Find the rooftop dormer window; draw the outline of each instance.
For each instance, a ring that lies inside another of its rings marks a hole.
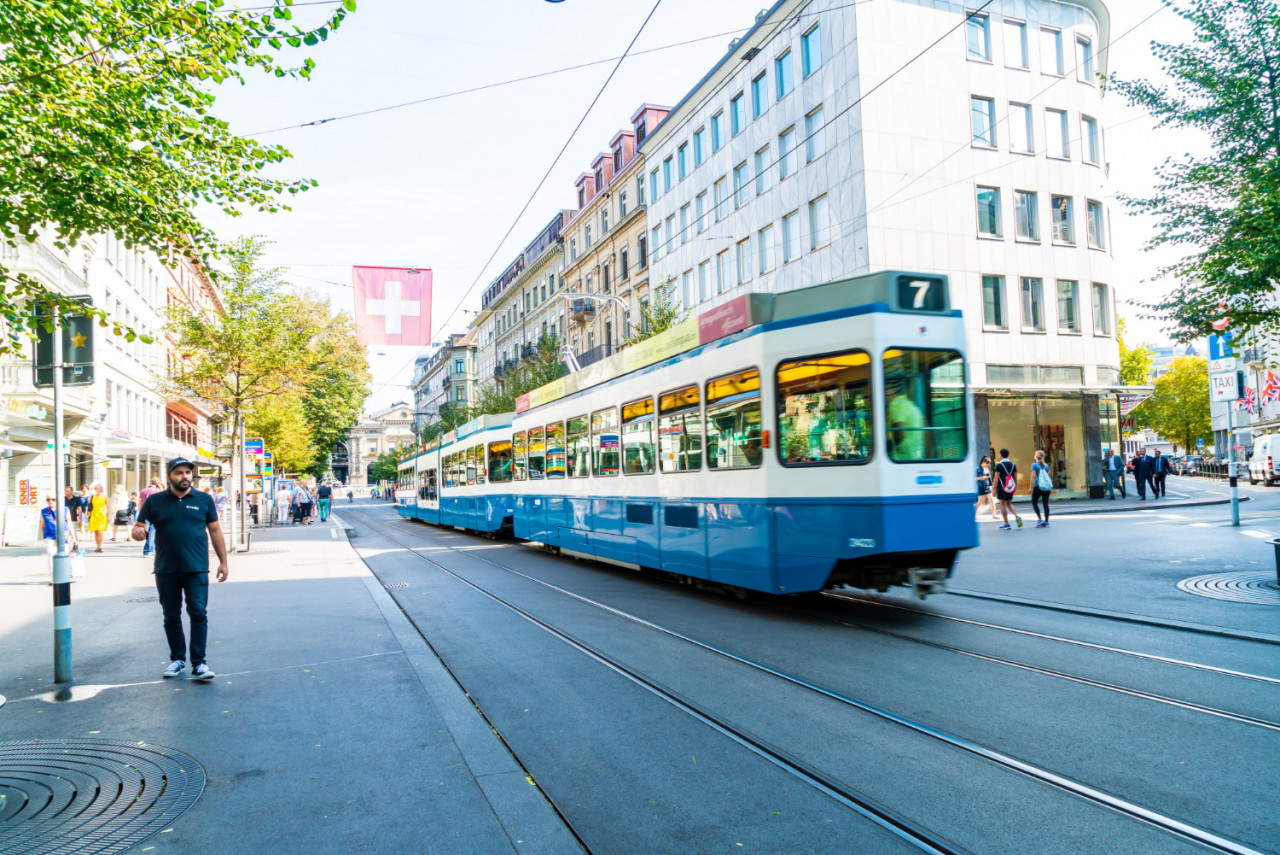
[[[621,171],[623,163],[623,149],[621,144],[613,150],[613,166],[615,174]]]
[[[595,186],[597,190],[603,186],[603,173],[602,169],[597,169],[594,174],[595,182]]]

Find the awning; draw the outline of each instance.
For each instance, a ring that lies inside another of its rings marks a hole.
[[[14,454],[40,454],[44,449],[38,449],[1,439],[0,440],[0,452],[10,451]]]

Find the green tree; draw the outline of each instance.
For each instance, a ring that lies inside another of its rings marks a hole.
[[[693,309],[682,306],[675,295],[675,277],[667,275],[653,291],[650,304],[641,307],[639,322],[633,335],[626,340],[626,344],[633,345],[655,336],[683,322],[690,317]]]
[[[1177,443],[1184,449],[1193,447],[1197,438],[1204,437],[1207,443],[1212,443],[1213,437],[1210,414],[1208,367],[1207,360],[1199,357],[1183,356],[1172,361],[1165,373],[1156,380],[1153,394],[1132,412],[1136,423],[1154,430],[1160,435]]]
[[[1161,270],[1178,281],[1170,295],[1143,308],[1167,323],[1171,335],[1184,343],[1211,333],[1211,323],[1228,314],[1237,343],[1252,343],[1280,331],[1280,306],[1273,298],[1280,275],[1280,6],[1270,0],[1162,0],[1193,29],[1193,38],[1175,44],[1153,43],[1152,48],[1171,80],[1169,84],[1111,79],[1110,86],[1154,116],[1158,128],[1191,128],[1204,132],[1212,151],[1201,158],[1189,154],[1166,160],[1157,171],[1157,184],[1152,196],[1124,200],[1132,209],[1154,216],[1159,225],[1147,248],[1166,246],[1186,248],[1188,255]]]
[[[266,449],[272,452],[274,468],[278,472],[317,474],[310,471],[315,457],[313,439],[306,417],[302,396],[296,393],[278,397],[256,401],[249,405],[245,418],[247,435],[262,437]]]
[[[1135,348],[1129,348],[1125,340],[1126,326],[1124,318],[1117,318],[1117,338],[1120,356],[1120,381],[1123,386],[1148,386],[1153,365],[1154,352],[1150,344],[1142,344]]]
[[[502,384],[492,383],[481,387],[478,393],[476,405],[465,411],[466,418],[447,427],[442,426],[431,438],[448,431],[467,421],[480,415],[514,412],[518,398],[538,388],[565,376],[567,370],[561,358],[561,350],[558,338],[544,333],[536,345],[533,355],[505,374]]]
[[[211,259],[218,248],[213,236],[197,217],[198,206],[210,205],[234,216],[249,210],[287,210],[282,200],[313,185],[315,181],[268,178],[264,172],[290,156],[286,148],[236,136],[212,111],[216,87],[255,69],[279,77],[308,77],[315,63],[307,57],[298,68],[281,64],[280,51],[321,42],[355,7],[355,0],[334,0],[335,10],[322,25],[307,29],[291,24],[293,0],[274,0],[256,12],[226,6],[223,0],[5,0],[0,12],[0,242],[31,240],[43,229],[51,230],[58,247],[73,246],[86,236],[114,231],[129,245],[153,250],[163,257],[175,249]],[[41,301],[71,312],[77,307],[24,275],[13,273],[0,262],[0,314],[11,333],[0,341],[0,355],[20,350],[19,328],[35,329],[30,306]],[[105,322],[103,309],[91,312]]]
[[[404,452],[400,449],[380,455],[371,466],[370,472],[372,481],[396,481],[399,471],[398,466],[400,458]]]

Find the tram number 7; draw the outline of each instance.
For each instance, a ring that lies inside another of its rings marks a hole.
[[[941,278],[900,276],[897,281],[897,300],[899,309],[908,311],[941,312],[946,310],[946,296],[944,282]]]
[[[919,309],[925,305],[925,301],[932,283],[927,280],[917,280],[909,283],[909,287],[913,288],[916,292],[913,300],[912,308]]]

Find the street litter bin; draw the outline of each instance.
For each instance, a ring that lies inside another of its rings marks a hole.
[[[1268,541],[1273,547],[1275,552],[1275,558],[1277,583],[1280,583],[1280,538],[1275,538]]]

